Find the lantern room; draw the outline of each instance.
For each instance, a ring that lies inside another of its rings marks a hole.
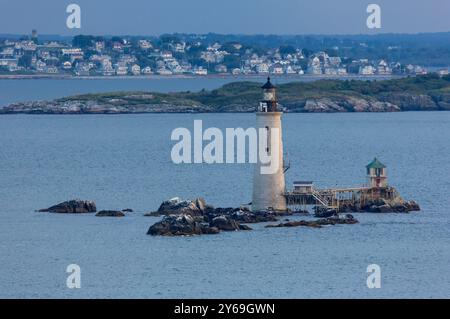
[[[263,98],[260,104],[258,111],[261,112],[278,112],[277,106],[278,106],[277,100],[276,97],[276,87],[271,83],[270,78],[269,76],[266,83],[261,87],[263,90]]]

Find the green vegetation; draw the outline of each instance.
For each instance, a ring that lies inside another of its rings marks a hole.
[[[436,74],[379,81],[343,80],[320,80],[312,82],[294,82],[278,85],[278,100],[285,111],[290,112],[382,112],[424,110],[450,110],[450,76],[441,77]],[[224,85],[220,88],[210,91],[162,93],[150,92],[120,92],[88,94],[67,97],[46,103],[30,103],[3,109],[3,113],[63,113],[67,112],[84,113],[144,113],[153,112],[157,113],[166,112],[254,112],[261,97],[261,83],[251,82],[235,82]]]
[[[281,104],[303,100],[310,98],[319,98],[337,96],[353,96],[374,98],[381,94],[394,93],[427,94],[442,92],[448,92],[450,89],[450,76],[440,77],[436,74],[380,81],[343,80],[320,80],[312,82],[294,82],[278,85],[278,97]],[[261,97],[261,84],[253,82],[233,82],[213,91],[204,91],[193,93],[173,93],[172,96],[185,99],[190,99],[205,105],[211,105],[217,107],[223,107],[227,105],[234,105],[245,104],[254,105]]]
[[[79,101],[83,102],[94,101],[98,104],[109,104],[114,103],[121,104],[125,104],[129,106],[147,104],[172,104],[190,106],[198,105],[199,103],[192,99],[186,98],[172,94],[141,92],[137,91],[133,92],[127,91],[129,92],[95,93],[97,94],[86,94],[62,98],[57,100],[58,102]]]

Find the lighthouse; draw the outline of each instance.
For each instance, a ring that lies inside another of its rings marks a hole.
[[[373,161],[369,163],[366,167],[367,171],[367,175],[369,182],[370,187],[375,188],[384,188],[388,186],[387,180],[386,167],[383,163],[382,163],[375,157]]]
[[[283,162],[283,154],[282,133],[281,120],[282,112],[278,109],[278,105],[276,95],[276,87],[270,81],[270,77],[262,87],[263,93],[263,98],[256,112],[256,128],[259,132],[262,129],[267,131],[268,140],[267,147],[264,151],[269,155],[274,151],[270,148],[276,147],[279,151],[272,154],[278,153],[278,168],[274,173],[268,174],[262,174],[261,167],[267,164],[262,163],[259,155],[255,168],[253,182],[252,211],[257,212],[270,210],[283,212],[287,210],[286,204],[285,191],[285,182]],[[278,137],[275,143],[270,143],[271,139],[271,133],[274,129],[278,129],[279,134],[273,134]]]

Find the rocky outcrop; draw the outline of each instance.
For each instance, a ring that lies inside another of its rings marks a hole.
[[[125,215],[123,211],[105,210],[101,210],[103,211],[99,211],[95,216],[100,217],[124,217]]]
[[[240,230],[239,224],[233,219],[228,216],[222,215],[212,219],[211,223],[210,221],[210,226],[215,227],[221,230],[226,231],[235,231]]]
[[[173,104],[134,104],[126,100],[119,99],[108,102],[91,100],[49,101],[41,101],[14,103],[0,108],[0,114],[126,114],[133,113],[137,114],[144,113],[195,113],[199,112],[206,113],[242,113],[253,112],[254,108],[249,108],[248,104],[229,104],[225,106],[203,105],[195,105]],[[409,93],[398,93],[394,94],[390,93],[373,97],[348,95],[312,98],[305,99],[301,98],[285,103],[287,112],[329,113],[344,112],[392,112],[418,110],[422,111],[441,110],[450,110],[450,103],[444,94],[441,100],[435,102],[430,95],[422,94],[416,95]]]
[[[225,215],[238,222],[243,223],[253,223],[270,222],[277,221],[279,215],[273,212],[260,212],[256,213],[252,212],[247,208],[243,207],[237,208],[215,208],[211,206],[205,212],[206,216],[210,219],[218,216]]]
[[[336,101],[329,98],[321,98],[317,99],[307,99],[305,103],[304,110],[307,112],[321,113],[324,112],[346,112],[347,110],[346,108],[339,104],[340,101]]]
[[[337,210],[333,208],[329,208],[322,206],[318,206],[314,207],[314,216],[320,218],[326,218],[331,217],[338,214],[338,212]]]
[[[207,208],[208,208],[205,202],[202,198],[198,198],[192,201],[188,200],[181,200],[178,196],[163,202],[162,203],[156,212],[147,213],[146,216],[156,216],[171,215],[175,214],[176,215],[187,214],[193,216],[202,216]]]
[[[383,81],[344,81],[337,79],[318,80],[310,83],[294,82],[279,85],[280,92],[279,97],[280,106],[287,112],[377,112],[450,110],[450,78],[431,75]],[[14,103],[0,108],[0,114],[103,114],[156,113],[197,113],[254,112],[254,101],[258,99],[260,92],[260,83],[246,81],[227,84],[220,88],[209,91],[195,92],[178,92],[168,93],[146,92],[115,92],[72,96],[49,101],[37,101]]]
[[[62,213],[70,214],[87,213],[93,213],[97,211],[95,201],[90,201],[75,199],[77,200],[72,200],[60,203],[56,205],[52,206],[48,208],[38,210],[38,212]]]
[[[304,110],[305,112],[320,113],[351,112],[394,112],[401,111],[401,108],[391,103],[368,98],[361,98],[353,96],[342,96],[338,97],[333,97],[321,98],[307,99],[305,103]]]
[[[381,94],[378,97],[379,100],[383,102],[390,103],[397,106],[400,109],[405,111],[422,110],[438,110],[439,106],[434,102],[431,96],[424,94],[416,94],[396,92],[395,93]]]
[[[277,220],[276,216],[268,212],[263,214],[254,214],[248,209],[243,207],[239,208],[215,208],[211,205],[206,204],[205,200],[198,198],[194,200],[185,200],[175,197],[162,203],[156,212],[146,214],[146,216],[165,216],[162,220],[150,227],[148,234],[153,235],[171,235],[169,236],[186,235],[215,234],[221,231],[228,231],[251,230],[249,226],[243,225],[243,223],[255,223],[273,221]]]
[[[164,236],[186,236],[206,234],[216,234],[221,231],[216,227],[212,227],[208,224],[204,223],[200,220],[190,215],[184,214],[180,215],[172,215],[166,216],[160,221],[151,226],[150,227],[147,233],[148,235],[157,236],[155,235]]]
[[[107,99],[98,99],[95,97],[89,100],[83,99],[58,100],[48,101],[37,101],[14,103],[0,108],[0,114],[102,114],[155,113],[177,113],[212,112],[212,107],[193,102],[187,104],[184,100],[179,103],[173,103],[153,101],[154,99],[142,100],[142,103],[137,103],[133,98],[128,95],[126,99],[113,98]]]
[[[433,99],[437,104],[441,110],[450,110],[450,93],[436,93],[432,95]]]
[[[212,234],[216,234],[222,231],[233,231],[252,230],[252,228],[245,224],[253,223],[272,222],[277,221],[281,215],[274,212],[252,212],[247,208],[243,207],[237,208],[215,208],[211,205],[206,204],[204,200],[197,199],[192,201],[175,198],[161,204],[159,209],[152,216],[156,213],[161,214],[167,214],[171,212],[176,214],[164,215],[163,219],[150,227],[147,234],[152,235],[171,236]],[[353,224],[359,222],[351,215],[335,215],[331,217],[312,221],[290,221],[276,225],[271,225],[268,227],[290,227],[299,226],[320,227],[324,225],[347,224]]]
[[[285,223],[267,225],[266,228],[291,227],[297,227],[302,226],[307,227],[320,228],[327,225],[348,224],[355,224],[359,222],[353,216],[349,214],[344,215],[337,215],[332,217],[315,220],[307,221],[303,220],[297,221],[289,221]]]
[[[421,211],[420,206],[414,201],[406,201],[399,197],[391,200],[381,198],[374,200],[366,201],[363,205],[359,206],[354,204],[348,203],[343,203],[340,205],[339,212],[359,212],[382,213],[408,213],[414,211]]]
[[[177,215],[170,215],[164,216],[162,220],[156,223],[149,228],[147,234],[151,235],[170,236],[181,236],[211,234],[216,234],[222,231],[230,231],[251,230],[251,228],[238,222],[229,216],[223,215],[213,217],[209,215],[199,216],[193,216],[189,214],[181,214]]]
[[[178,197],[177,197],[164,201],[160,206],[157,211],[144,214],[147,216],[156,216],[179,215],[185,214],[193,216],[202,216],[206,221],[211,222],[215,217],[226,216],[240,223],[255,223],[277,221],[277,214],[272,212],[264,212],[254,213],[245,207],[234,208],[230,207],[226,208],[216,208],[213,206],[206,203],[204,199],[200,198],[193,200],[183,200]]]
[[[392,112],[401,111],[401,108],[389,102],[382,101],[378,101],[374,99],[366,98],[361,98],[353,96],[340,96],[342,97],[306,99],[304,110],[306,112],[320,113],[349,112]]]

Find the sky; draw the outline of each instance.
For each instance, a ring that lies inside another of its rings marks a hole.
[[[183,33],[262,34],[351,34],[445,32],[450,31],[450,0],[287,0],[110,0],[0,0],[0,33],[27,34],[33,29],[37,29],[40,34],[50,34],[73,35],[77,34],[110,35],[157,35],[176,32]],[[72,3],[77,3],[81,8],[81,29],[69,29],[66,25],[67,16],[66,7]],[[381,29],[367,29],[366,22],[368,15],[366,9],[371,2],[381,6]]]

